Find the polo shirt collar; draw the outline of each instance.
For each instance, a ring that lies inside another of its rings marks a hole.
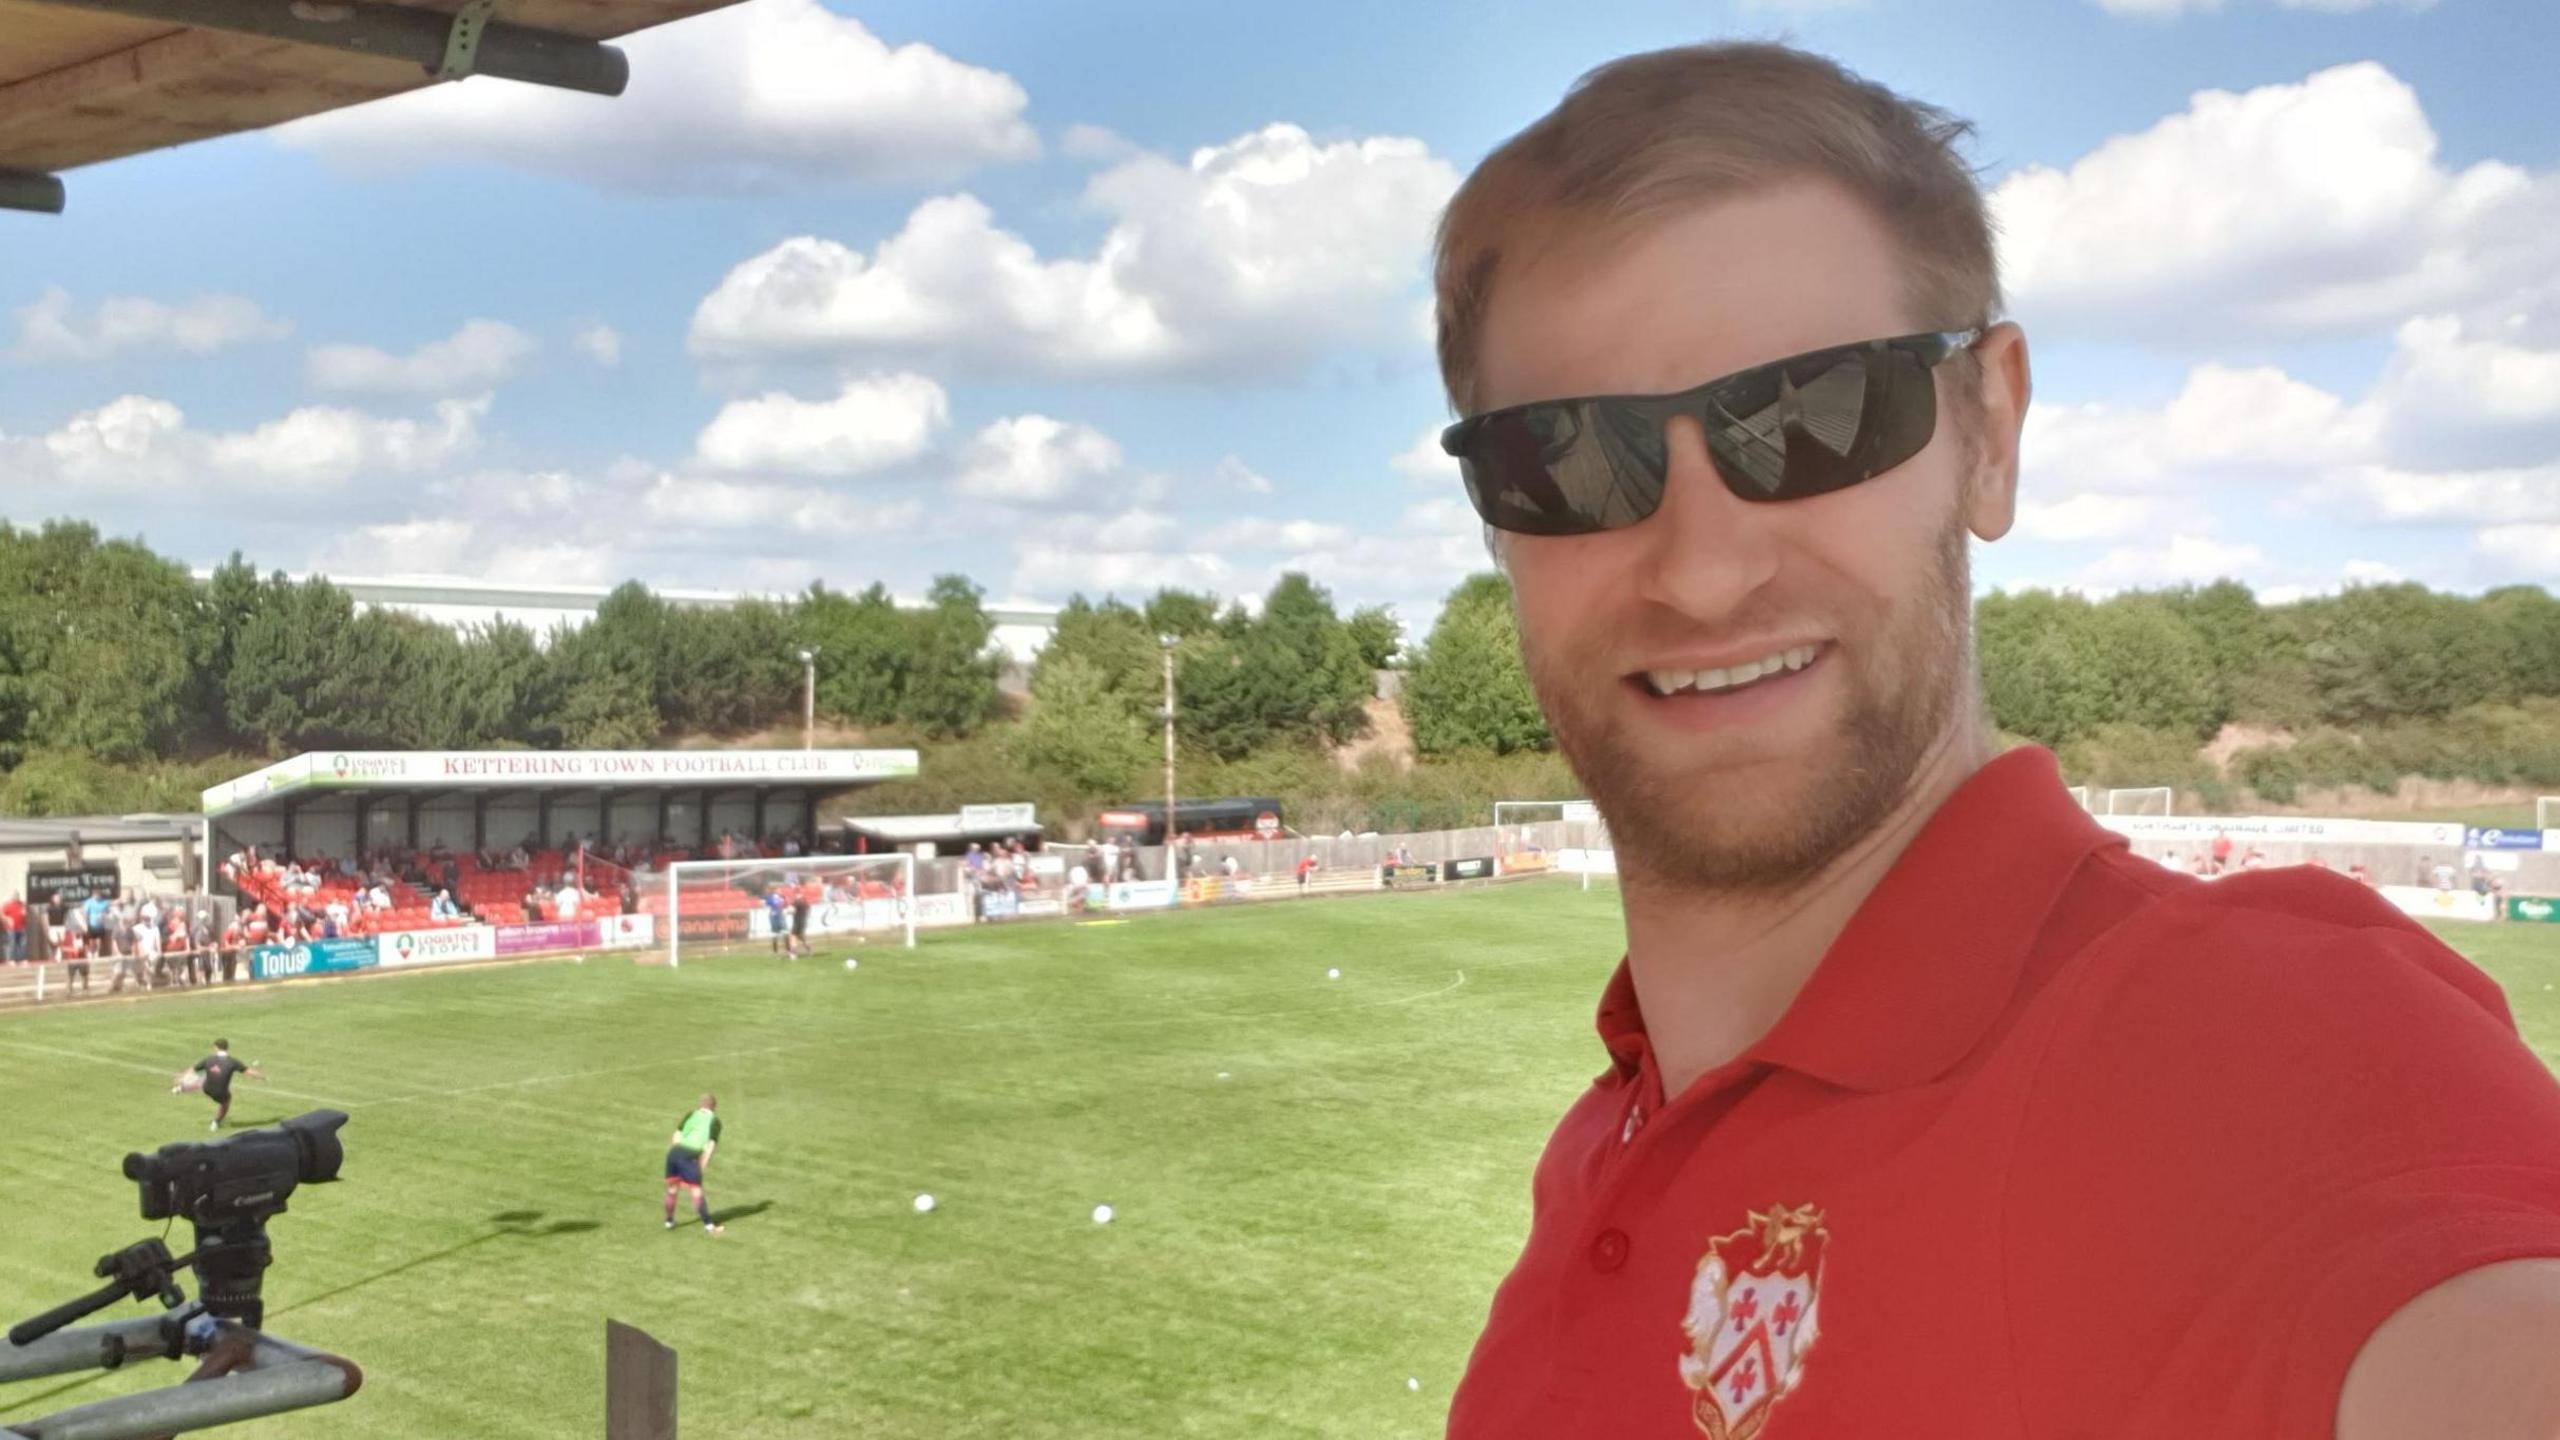
[[[2094,821],[2069,796],[2050,752],[2023,746],[1993,759],[1964,782],[1940,807],[1848,923],[1782,1018],[1741,1060],[1787,1068],[1855,1090],[1882,1091],[1925,1083],[1949,1071],[1977,1046],[2013,998],[2026,958],[2067,881],[2091,852],[2126,842]],[[1631,974],[1623,960],[1605,989],[1596,1020],[1617,1071],[1630,1077],[1643,1067],[1649,1047]]]

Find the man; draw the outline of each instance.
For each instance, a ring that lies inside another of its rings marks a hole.
[[[786,885],[775,885],[767,889],[762,899],[772,952],[791,959],[788,901],[785,894]]]
[[[706,1170],[721,1137],[721,1123],[716,1114],[717,1097],[706,1092],[696,1108],[681,1118],[671,1138],[665,1163],[664,1228],[673,1231],[679,1190],[689,1192],[697,1216],[706,1235],[721,1235],[725,1228],[712,1221],[704,1191]]]
[[[23,963],[27,958],[26,935],[27,909],[21,896],[13,892],[5,902],[0,902],[0,931],[5,931],[5,958],[7,964]]]
[[[1298,892],[1302,897],[1308,893],[1312,876],[1319,864],[1316,856],[1310,853],[1301,857],[1296,863],[1294,869]]]
[[[1460,422],[1445,438],[1510,578],[1523,659],[1555,738],[1614,834],[1627,944],[1597,1016],[1608,1067],[1566,1115],[1538,1163],[1527,1246],[1498,1294],[1450,1413],[1453,1437],[2242,1436],[2560,1436],[2560,1086],[2518,1039],[2495,987],[2391,906],[2339,878],[2288,866],[2199,882],[2142,862],[2070,800],[2049,753],[1997,750],[1971,657],[1968,545],[2011,528],[2030,373],[2023,335],[1999,315],[1991,231],[1952,119],[1785,47],[1735,44],[1640,55],[1595,71],[1550,115],[1490,155],[1450,202],[1437,253],[1440,364]]]
[[[217,1114],[208,1129],[219,1132],[227,1118],[232,1099],[231,1087],[235,1078],[265,1079],[263,1072],[255,1066],[242,1063],[231,1055],[227,1040],[218,1038],[214,1043],[214,1052],[183,1072],[172,1082],[172,1094],[196,1087],[217,1105]]]

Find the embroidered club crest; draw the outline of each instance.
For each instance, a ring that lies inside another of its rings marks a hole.
[[[1712,1241],[1695,1274],[1683,1323],[1690,1350],[1678,1361],[1682,1378],[1694,1393],[1692,1415],[1700,1431],[1711,1440],[1750,1440],[1761,1432],[1774,1406],[1800,1382],[1805,1356],[1818,1336],[1818,1295],[1827,1234],[1818,1208],[1778,1206],[1750,1214],[1746,1228]]]

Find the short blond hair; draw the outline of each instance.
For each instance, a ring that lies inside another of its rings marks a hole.
[[[1507,247],[1523,250],[1570,231],[1579,237],[1629,230],[1670,211],[1794,179],[1828,179],[1870,206],[1901,241],[1906,303],[1925,329],[1988,325],[2001,307],[1990,222],[1975,175],[1955,151],[1970,123],[1855,75],[1827,58],[1772,43],[1717,43],[1661,50],[1620,58],[1583,75],[1557,107],[1491,153],[1458,190],[1440,221],[1435,258],[1438,357],[1447,394],[1459,414],[1474,412],[1482,322]]]

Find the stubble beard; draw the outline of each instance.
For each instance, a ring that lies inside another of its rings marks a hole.
[[[1970,696],[1970,588],[1966,529],[1960,513],[1941,531],[1925,587],[1853,656],[1836,649],[1822,663],[1845,666],[1849,698],[1832,743],[1789,759],[1750,766],[1720,766],[1708,755],[1684,765],[1654,763],[1625,742],[1611,713],[1620,676],[1582,674],[1523,640],[1523,661],[1560,749],[1608,824],[1619,866],[1630,878],[1696,891],[1767,896],[1801,887],[1888,819],[1911,788],[1926,754],[1946,736],[1960,698]]]

